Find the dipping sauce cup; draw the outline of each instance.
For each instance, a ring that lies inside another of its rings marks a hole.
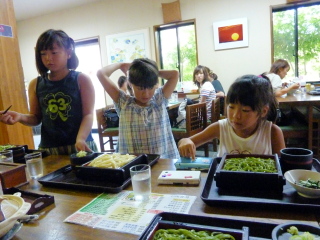
[[[311,170],[313,161],[313,153],[311,150],[302,148],[285,148],[280,150],[281,155],[280,160],[281,167],[283,172],[284,173],[289,170],[296,169],[302,169]]]

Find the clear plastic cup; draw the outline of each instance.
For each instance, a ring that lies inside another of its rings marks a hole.
[[[5,151],[0,151],[0,162],[6,162],[13,163],[13,154],[12,150],[3,150]]]
[[[41,152],[35,152],[37,153],[33,153],[27,154],[25,156],[26,164],[28,173],[29,173],[30,178],[35,179],[39,178],[39,177],[43,176],[43,163],[42,156]]]
[[[135,200],[140,201],[146,201],[148,200],[151,193],[151,170],[149,165],[145,164],[141,164],[139,165],[135,165],[130,168],[130,172],[132,184],[134,195]]]

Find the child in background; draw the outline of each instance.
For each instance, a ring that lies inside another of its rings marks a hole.
[[[79,62],[75,52],[75,45],[73,40],[63,31],[50,29],[41,34],[37,41],[35,52],[37,70],[40,76],[32,80],[29,85],[28,91],[30,111],[26,114],[10,111],[0,117],[0,121],[11,125],[19,122],[28,126],[36,126],[42,123],[41,128],[41,140],[39,145],[39,149],[46,150],[51,154],[67,155],[80,151],[98,151],[91,134],[95,96],[94,88],[90,78],[86,75],[82,73],[74,71],[78,66]]]
[[[170,159],[179,158],[179,153],[172,133],[168,114],[167,110],[168,100],[175,88],[178,80],[178,71],[174,70],[159,70],[155,62],[145,58],[136,59],[131,63],[117,63],[106,66],[97,72],[97,76],[105,90],[113,100],[120,119],[119,126],[118,151],[123,154],[128,153],[142,153],[159,154],[161,158],[168,158]],[[127,95],[117,87],[110,78],[113,72],[120,70],[127,75],[128,82],[131,86],[133,91],[133,96]],[[161,87],[158,88],[158,77],[167,79],[166,83]]]
[[[123,90],[125,93],[129,93],[132,97],[133,95],[131,87],[128,84],[128,82],[126,76],[120,76],[118,80],[118,85],[119,89]]]
[[[236,80],[229,89],[226,100],[227,108],[227,118],[214,123],[201,132],[189,138],[181,139],[178,144],[181,156],[195,158],[195,151],[196,147],[200,146],[216,138],[220,139],[220,143],[217,156],[222,157],[224,153],[235,154],[280,154],[280,150],[285,148],[283,134],[280,128],[267,119],[270,108],[275,108],[275,99],[270,82],[268,79],[252,75],[244,75]]]
[[[194,70],[193,77],[193,81],[196,86],[200,89],[200,98],[199,102],[202,103],[206,103],[207,113],[207,120],[210,121],[211,119],[211,112],[212,100],[216,98],[216,93],[214,88],[210,80],[208,70],[207,72],[207,67],[200,65],[198,65]]]
[[[297,89],[300,87],[300,83],[293,83],[289,86],[288,83],[283,83],[282,80],[287,74],[287,73],[290,69],[289,63],[286,60],[282,59],[277,59],[272,65],[269,72],[269,73],[265,75],[268,77],[271,82],[273,89],[274,93],[276,97],[281,96],[288,93],[290,90]]]

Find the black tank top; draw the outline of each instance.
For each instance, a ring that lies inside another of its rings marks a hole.
[[[38,146],[45,148],[49,148],[75,144],[78,132],[82,119],[82,105],[80,91],[77,79],[78,79],[79,72],[74,71],[70,71],[68,75],[63,79],[59,81],[50,81],[48,78],[38,77],[37,82],[37,88],[36,92],[40,106],[42,115],[41,138],[40,145]],[[88,141],[92,141],[93,139],[90,133],[87,140]]]

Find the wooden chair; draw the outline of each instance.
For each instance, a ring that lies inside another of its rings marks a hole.
[[[211,111],[211,121],[209,121],[207,122],[207,126],[208,126],[213,123],[218,121],[221,117],[220,110],[220,102],[221,102],[219,97],[216,98],[212,100]],[[212,140],[212,142],[207,143],[209,144],[213,144],[213,151],[216,152],[217,152],[219,141],[220,140],[216,138]]]
[[[112,138],[119,135],[119,128],[108,128],[108,126],[106,124],[105,118],[103,114],[104,114],[105,110],[106,110],[114,108],[114,105],[107,105],[105,108],[97,109],[96,112],[97,123],[98,127],[98,131],[100,146],[101,152],[106,152],[108,151],[115,152],[114,145],[116,145],[116,141]],[[105,148],[105,144],[106,144],[109,143],[110,145],[110,150],[106,150]],[[105,136],[106,137],[109,139],[106,141],[104,141]]]
[[[206,103],[197,103],[199,104],[187,105],[186,108],[186,128],[172,128],[173,135],[177,143],[180,139],[190,137],[200,132],[206,128],[207,124],[207,118]],[[206,145],[203,145],[205,153],[205,156],[208,157],[209,155],[209,151],[208,144],[204,144]]]

